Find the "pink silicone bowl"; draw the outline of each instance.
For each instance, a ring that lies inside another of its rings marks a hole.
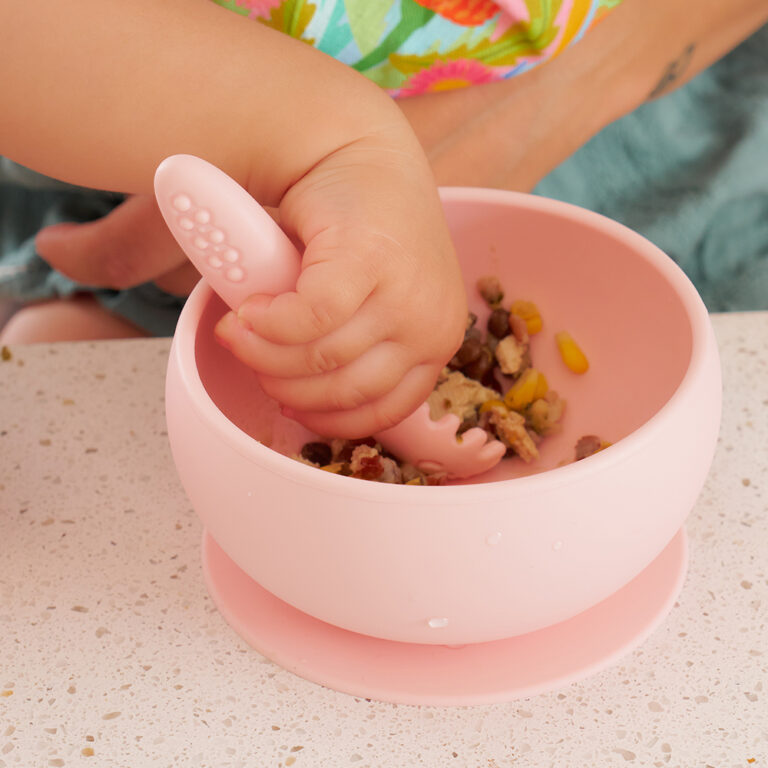
[[[198,284],[181,314],[171,352],[167,381],[167,424],[173,455],[184,488],[207,530],[236,564],[266,589],[300,610],[339,627],[387,639],[421,643],[464,644],[511,637],[560,622],[610,596],[644,569],[669,543],[695,502],[710,466],[719,427],[721,392],[719,361],[710,321],[698,294],[679,268],[650,242],[613,221],[572,206],[533,196],[477,189],[443,189],[446,214],[463,267],[471,306],[483,323],[488,314],[474,288],[479,275],[497,274],[511,298],[535,300],[544,318],[544,329],[533,339],[533,362],[569,403],[562,432],[545,443],[540,461],[531,468],[514,459],[471,481],[443,487],[394,486],[337,476],[289,459],[312,434],[281,416],[276,405],[261,392],[252,374],[214,341],[211,329],[226,308],[205,284]],[[553,335],[564,328],[577,339],[591,362],[590,370],[582,377],[570,372],[559,359]],[[583,434],[597,434],[614,445],[578,463],[569,463],[576,440]]]

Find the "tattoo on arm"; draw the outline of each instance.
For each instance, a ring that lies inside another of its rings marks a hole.
[[[695,46],[694,44],[689,44],[680,56],[668,64],[661,78],[649,95],[647,99],[653,99],[661,95],[669,89],[684,73],[690,64]]]

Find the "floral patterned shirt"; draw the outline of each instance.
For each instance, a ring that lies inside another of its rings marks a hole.
[[[396,97],[444,90],[509,78],[555,56],[578,39],[621,0],[213,0],[217,4],[304,41],[365,75]]]

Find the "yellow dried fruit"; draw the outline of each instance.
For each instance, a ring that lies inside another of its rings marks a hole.
[[[581,349],[569,333],[565,331],[561,331],[554,336],[561,356],[566,366],[575,373],[582,374],[588,370],[589,366],[589,362]]]
[[[343,468],[343,463],[338,462],[319,467],[324,471],[336,474],[340,473]]]
[[[483,413],[494,410],[499,409],[506,411],[507,407],[505,403],[501,400],[497,399],[492,399],[482,403],[479,409],[479,413]]]
[[[549,388],[547,380],[544,374],[538,371],[538,379],[536,389],[534,395],[534,400],[544,398],[547,393]]]
[[[543,322],[540,312],[536,304],[532,302],[523,300],[518,300],[512,303],[510,310],[511,314],[518,316],[525,320],[528,333],[531,335],[535,334],[542,330]]]
[[[541,375],[535,368],[528,368],[523,373],[507,392],[504,398],[505,404],[512,410],[520,411],[532,403],[536,396],[539,386],[539,379]],[[546,380],[543,385],[546,386]]]

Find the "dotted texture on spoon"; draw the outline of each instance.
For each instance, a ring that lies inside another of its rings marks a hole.
[[[210,211],[196,206],[189,194],[177,193],[171,196],[171,206],[176,215],[175,222],[176,228],[182,236],[188,238],[189,243],[205,257],[207,265],[214,270],[224,269],[223,274],[227,280],[236,283],[242,282],[246,276],[244,269],[238,263],[241,254],[227,243],[225,232],[211,223],[212,215]]]

